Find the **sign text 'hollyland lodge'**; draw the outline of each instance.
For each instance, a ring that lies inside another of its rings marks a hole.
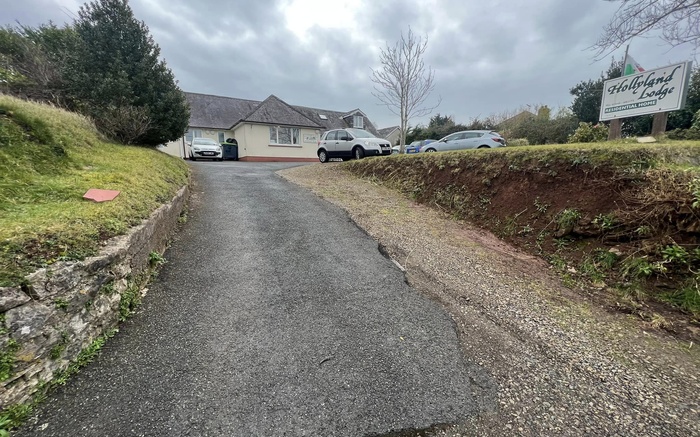
[[[684,108],[686,99],[691,70],[691,62],[686,62],[605,81],[599,120],[606,120],[678,110]]]

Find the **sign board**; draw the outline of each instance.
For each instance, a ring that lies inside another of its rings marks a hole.
[[[319,138],[318,134],[304,134],[303,137],[303,142],[306,143],[317,143]]]
[[[599,119],[603,121],[614,119],[679,110],[684,108],[686,101],[688,86],[691,73],[691,62],[685,62],[605,81]]]

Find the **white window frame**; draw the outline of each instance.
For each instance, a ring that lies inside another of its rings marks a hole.
[[[353,115],[353,128],[362,129],[364,129],[364,120],[363,116],[359,115]]]
[[[225,132],[218,132],[218,142],[220,143],[224,143],[225,141]]]
[[[189,143],[191,143],[193,139],[194,138],[198,138],[202,137],[202,132],[201,130],[193,129],[187,129],[185,133],[185,141]]]
[[[301,146],[301,129],[293,127],[285,126],[269,126],[270,132],[270,145],[283,146]],[[289,136],[292,142],[290,143],[279,143],[279,133],[280,129],[289,129]],[[273,136],[273,130],[274,132],[274,139]],[[296,136],[294,135],[296,130]]]

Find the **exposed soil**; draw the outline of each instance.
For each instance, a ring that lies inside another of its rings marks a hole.
[[[561,155],[544,153],[527,157],[496,154],[447,154],[437,157],[390,159],[351,163],[345,166],[358,175],[389,184],[410,195],[418,202],[436,207],[458,219],[462,219],[496,234],[502,241],[485,241],[477,233],[471,237],[497,251],[506,252],[511,245],[539,259],[552,264],[561,274],[566,284],[606,308],[636,315],[685,340],[700,341],[700,292],[697,273],[700,269],[700,210],[691,206],[693,199],[688,187],[695,173],[665,168],[653,168],[653,159],[646,155],[638,162],[631,157],[629,165],[595,162],[583,155]],[[669,248],[680,251],[677,259],[663,251]],[[677,303],[680,295],[686,300]]]

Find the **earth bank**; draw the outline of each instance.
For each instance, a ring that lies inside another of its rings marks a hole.
[[[603,309],[588,296],[562,286],[560,278],[541,259],[505,243],[489,232],[453,218],[449,213],[417,203],[374,179],[359,179],[348,171],[345,164],[319,165],[283,170],[282,176],[311,190],[323,198],[344,208],[355,222],[378,241],[382,250],[405,268],[407,280],[414,288],[439,301],[455,320],[466,356],[489,369],[498,384],[499,409],[456,423],[423,430],[407,430],[396,435],[444,436],[487,435],[685,435],[699,433],[700,406],[697,399],[700,356],[693,342],[680,341],[639,318]],[[360,165],[392,165],[377,161],[359,161]]]
[[[592,146],[527,147],[501,150],[395,156],[390,159],[352,161],[344,166],[356,175],[396,188],[421,203],[436,207],[457,219],[464,220],[489,231],[525,252],[545,259],[560,273],[566,285],[596,298],[605,307],[634,314],[686,340],[698,340],[700,331],[700,192],[700,143],[641,146],[626,144]]]

